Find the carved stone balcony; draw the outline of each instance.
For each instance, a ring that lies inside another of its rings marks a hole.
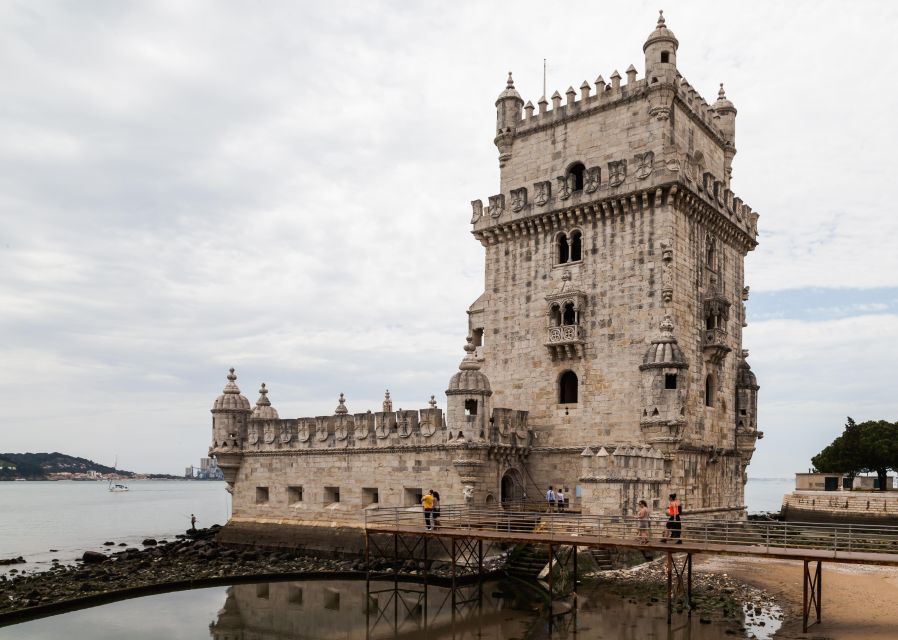
[[[580,325],[562,325],[558,326],[549,327],[546,345],[553,360],[580,358],[583,356],[583,346],[584,342]]]
[[[706,329],[704,333],[703,351],[707,359],[714,364],[720,364],[728,353],[732,350],[727,344],[727,332],[721,328],[714,328],[712,329]]]

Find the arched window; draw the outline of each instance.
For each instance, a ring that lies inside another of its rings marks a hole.
[[[707,374],[705,382],[705,405],[709,407],[714,407],[715,382],[713,374]]]
[[[582,257],[582,235],[580,231],[575,231],[571,233],[570,244],[570,260],[573,262],[580,261]]]
[[[562,373],[559,379],[559,403],[564,404],[573,404],[578,402],[578,379],[576,375],[573,371],[568,370]]]
[[[573,176],[573,183],[571,187],[573,191],[579,191],[583,189],[584,185],[585,166],[579,162],[572,165],[568,170],[568,177]]]
[[[573,303],[565,303],[562,318],[562,325],[573,325],[577,324],[576,313],[574,309]]]
[[[552,305],[550,312],[551,326],[556,327],[562,325],[562,313],[559,305],[557,303]]]
[[[464,404],[465,412],[465,416],[477,416],[477,400],[471,399],[467,399]]]
[[[558,264],[564,264],[568,262],[570,258],[570,249],[567,236],[563,233],[560,233],[557,239],[557,248]]]

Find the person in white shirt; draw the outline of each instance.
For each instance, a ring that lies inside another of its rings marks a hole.
[[[556,495],[554,491],[552,486],[549,486],[546,495],[546,499],[548,506],[548,511],[554,511],[556,503]]]

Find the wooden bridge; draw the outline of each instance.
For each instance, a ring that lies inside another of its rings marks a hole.
[[[372,562],[378,559],[397,564],[410,560],[423,567],[425,577],[434,560],[445,559],[449,562],[453,585],[458,577],[483,575],[484,545],[511,544],[543,545],[548,548],[548,587],[551,600],[559,596],[554,575],[556,566],[573,565],[573,575],[577,576],[577,547],[661,552],[666,555],[668,623],[672,620],[673,603],[680,597],[691,616],[692,588],[692,563],[694,555],[747,556],[803,561],[803,630],[807,632],[812,610],[817,624],[822,618],[822,564],[826,562],[898,566],[898,527],[855,524],[828,524],[769,521],[732,521],[684,516],[679,539],[662,538],[666,520],[652,520],[648,544],[638,540],[637,521],[631,516],[599,516],[551,510],[542,505],[517,504],[513,506],[444,505],[432,528],[426,527],[421,507],[368,509],[365,519],[366,561],[370,577]]]

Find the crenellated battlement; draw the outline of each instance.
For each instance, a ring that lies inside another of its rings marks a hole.
[[[210,452],[218,454],[239,452],[301,450],[317,449],[326,450],[353,448],[386,448],[482,444],[515,447],[529,447],[532,435],[527,423],[528,411],[494,408],[485,429],[471,430],[468,423],[474,424],[476,416],[463,416],[463,424],[448,425],[445,415],[432,396],[429,408],[412,410],[392,410],[388,390],[384,403],[386,411],[367,411],[363,413],[349,413],[342,393],[334,415],[282,419],[272,410],[262,414],[256,411],[243,424],[235,422],[233,429],[214,441]],[[267,397],[268,390],[264,384],[258,406],[271,407]]]
[[[472,233],[484,244],[501,241],[506,238],[581,222],[600,216],[624,215],[651,207],[660,207],[677,199],[683,204],[701,210],[701,215],[724,236],[737,238],[749,250],[756,246],[758,214],[731,191],[724,180],[708,171],[700,172],[702,168],[690,154],[682,154],[666,162],[656,159],[654,153],[650,151],[609,162],[604,166],[585,167],[583,189],[572,190],[571,176],[556,176],[554,180],[543,180],[511,189],[508,193],[490,196],[486,208],[480,199],[472,201]]]

